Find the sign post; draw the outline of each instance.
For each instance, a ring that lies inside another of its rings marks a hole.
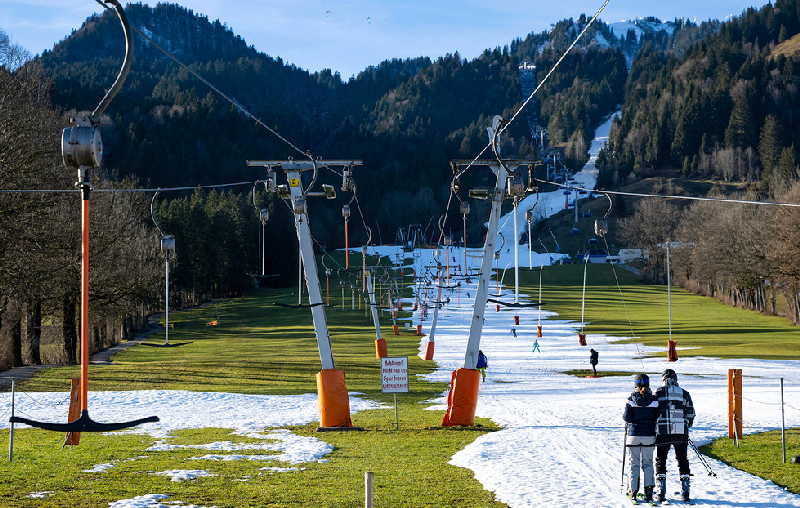
[[[396,429],[399,430],[399,419],[397,399],[397,393],[408,393],[408,361],[407,357],[386,357],[381,359],[381,370],[382,392],[394,394]]]

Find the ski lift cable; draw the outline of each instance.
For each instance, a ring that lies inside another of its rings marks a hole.
[[[124,35],[125,43],[125,56],[121,67],[115,80],[104,96],[90,115],[93,120],[104,113],[115,97],[120,91],[126,80],[133,62],[132,54],[134,49],[132,36],[130,32],[131,27],[124,11],[118,0],[96,0],[99,5],[106,9],[114,10],[121,23]],[[113,7],[106,5],[110,3]]]
[[[629,313],[625,296],[624,295],[614,263],[609,263],[611,266],[622,305],[626,320],[628,324],[629,332],[631,335],[631,339],[637,337]],[[633,342],[641,363],[643,371],[645,368],[643,358],[638,342]],[[601,237],[603,239],[606,249],[607,256],[611,254],[606,236],[605,235]]]
[[[201,185],[159,188],[93,188],[91,192],[98,193],[139,193],[177,191],[203,189],[225,188],[238,186],[253,185],[254,181],[244,181],[224,184]],[[0,194],[27,193],[79,193],[81,189],[0,189]]]
[[[583,187],[572,185],[567,185],[556,182],[535,178],[536,182],[551,184],[566,189],[598,193],[602,193],[608,195],[616,195],[645,198],[658,198],[676,200],[681,200],[713,202],[754,205],[763,206],[774,206],[781,207],[800,208],[800,203],[765,201],[725,198],[678,195],[639,193],[607,190],[589,189]]]
[[[527,105],[532,101],[534,97],[559,67],[563,61],[603,12],[611,0],[604,0],[603,4],[601,5],[587,24],[553,66],[538,85],[515,112],[507,123],[498,130],[497,134],[502,134],[512,124]],[[466,167],[455,175],[454,180],[455,182],[472,167],[488,149],[492,147],[491,141],[478,153]]]
[[[130,26],[135,32],[153,46],[160,52],[180,67],[192,75],[229,103],[242,114],[272,134],[284,143],[303,156],[308,158],[313,162],[315,158],[307,151],[303,151],[276,130],[268,125],[249,111],[236,100],[223,92],[208,80],[182,62],[174,55],[162,47],[142,30],[135,26]],[[106,9],[112,9],[100,0],[96,0],[99,5]]]

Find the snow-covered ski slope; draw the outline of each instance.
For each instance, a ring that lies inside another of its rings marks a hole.
[[[599,369],[650,373],[654,383],[665,367],[677,370],[682,386],[691,392],[698,414],[691,436],[698,445],[727,434],[727,368],[743,368],[745,379],[745,424],[747,433],[773,429],[780,426],[778,377],[787,379],[787,401],[800,400],[800,361],[723,360],[708,358],[687,358],[669,364],[659,359],[638,359],[652,348],[620,343],[617,339],[591,334],[591,323],[587,327],[589,347],[579,347],[576,334],[579,323],[558,320],[554,314],[543,312],[544,338],[538,340],[542,353],[532,353],[538,310],[529,308],[496,312],[491,307],[487,313],[481,347],[489,360],[487,380],[482,384],[477,414],[499,423],[505,430],[484,435],[452,457],[452,464],[473,470],[477,479],[501,501],[513,507],[544,506],[627,507],[631,504],[620,495],[623,429],[622,413],[633,382],[627,377],[588,379],[561,374],[562,370],[588,368],[589,348],[599,350]],[[692,451],[693,493],[697,506],[772,507],[800,506],[800,497],[789,493],[772,483],[709,459],[719,477],[710,479]],[[447,382],[453,369],[462,367],[472,310],[475,285],[463,286],[450,293],[450,304],[440,311],[436,337],[436,372],[426,379]],[[679,490],[675,461],[670,457],[670,493]],[[787,408],[787,425],[800,425],[800,411]],[[522,319],[515,339],[511,333],[515,313]],[[443,396],[432,409],[443,410],[446,402]],[[431,317],[422,323],[427,332]]]
[[[519,250],[520,266],[528,266],[528,247],[527,243],[519,245],[521,238],[527,234],[526,212],[531,209],[537,222],[552,216],[564,209],[567,202],[574,203],[576,198],[585,196],[578,196],[576,192],[571,192],[566,196],[564,190],[560,189],[555,191],[533,194],[520,201],[517,208],[518,234],[514,243],[513,210],[501,217],[498,235],[503,237],[497,242],[502,248],[501,268],[513,263],[513,249],[515,244]],[[595,189],[598,176],[596,161],[600,151],[607,142],[613,120],[619,113],[614,113],[596,131],[589,152],[590,157],[587,163],[573,178],[577,186],[588,189]],[[543,250],[539,243],[537,239],[530,247],[534,252]],[[545,239],[545,245],[552,246],[549,240]]]

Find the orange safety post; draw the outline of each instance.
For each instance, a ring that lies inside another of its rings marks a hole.
[[[349,410],[349,398],[345,380],[345,375],[344,371],[335,369],[324,369],[317,373],[316,378],[320,411],[320,427],[325,428],[352,427]]]
[[[496,304],[496,312],[500,312],[500,305],[498,304]]]
[[[515,315],[514,318],[515,325],[519,325],[520,323],[520,317],[517,315]]]
[[[473,369],[460,368],[452,373],[450,388],[448,395],[448,407],[442,421],[442,426],[473,426],[477,405],[481,375],[479,370]]]
[[[67,421],[72,422],[78,419],[81,415],[80,402],[80,378],[71,378],[71,388],[69,400],[68,418]],[[80,439],[80,432],[67,432],[65,439],[64,446],[75,446],[79,445]]]
[[[578,336],[579,340],[579,344],[582,346],[587,346],[586,335],[585,333],[579,333]]]
[[[668,353],[667,358],[669,362],[674,362],[678,360],[678,355],[676,349],[676,341],[672,340],[668,340]]]
[[[381,338],[375,340],[375,346],[376,358],[384,358],[388,356],[386,339]]]
[[[424,360],[428,361],[433,360],[434,357],[435,343],[434,341],[428,341],[424,358]]]
[[[543,336],[543,329],[542,325],[537,325],[537,338],[542,338]]]
[[[399,334],[399,326],[397,325],[392,325],[393,334],[396,336],[400,335]]]
[[[422,327],[422,325],[417,325],[416,330],[416,335],[419,336],[423,336]]]
[[[743,434],[742,409],[742,369],[728,369],[728,430],[729,438],[740,440]]]

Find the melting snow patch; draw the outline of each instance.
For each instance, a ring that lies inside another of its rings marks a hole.
[[[150,447],[147,451],[167,451],[181,449],[193,449],[215,451],[269,451],[282,452],[277,454],[235,455],[208,454],[198,457],[192,457],[192,460],[272,460],[296,464],[317,461],[334,450],[332,446],[314,437],[296,435],[286,429],[278,429],[265,434],[251,433],[247,435],[270,441],[261,443],[236,443],[229,441],[220,441],[211,443],[195,445],[178,445],[159,442]]]
[[[47,498],[48,497],[54,493],[53,491],[44,491],[40,492],[35,492],[31,493],[27,496],[28,498],[39,499]]]
[[[289,467],[263,467],[259,470],[266,471],[272,473],[289,472],[306,470],[304,469],[306,468]]]
[[[169,497],[168,495],[160,494],[146,494],[129,499],[125,499],[109,503],[109,508],[217,508],[215,507],[205,507],[198,505],[184,505],[179,501],[170,502],[166,504],[159,502]]]
[[[162,476],[169,476],[173,482],[178,482],[190,480],[201,477],[205,477],[216,476],[204,470],[167,470],[169,471],[156,472],[155,475]]]
[[[116,466],[116,464],[112,462],[113,463],[106,463],[98,464],[89,469],[82,471],[88,473],[102,473]]]

